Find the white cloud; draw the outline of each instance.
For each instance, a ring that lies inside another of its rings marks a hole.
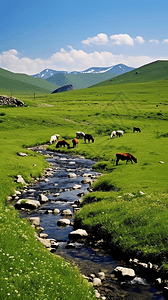
[[[31,75],[35,74],[45,69],[50,68],[55,70],[74,71],[81,71],[93,66],[96,67],[112,66],[117,64],[122,63],[128,66],[134,67],[138,67],[140,66],[156,60],[161,59],[160,57],[140,56],[127,56],[120,54],[115,55],[111,52],[105,51],[100,52],[96,51],[89,53],[82,50],[77,50],[70,46],[68,46],[68,51],[62,48],[46,60],[40,58],[32,59],[25,57],[19,57],[20,55],[17,50],[13,49],[0,54],[0,67],[4,68],[10,71],[17,73],[23,73]]]
[[[134,39],[132,38],[127,34],[117,34],[115,35],[111,35],[110,38],[114,43],[114,44],[119,45],[123,45],[123,44],[127,45],[134,46]]]
[[[168,39],[164,39],[163,42],[164,43],[168,43]]]
[[[158,45],[159,41],[155,39],[150,39],[149,42],[152,43],[157,43]]]
[[[88,45],[92,44],[99,45],[104,45],[108,43],[108,39],[107,35],[103,33],[98,33],[100,34],[96,34],[98,35],[94,37],[90,37],[85,40],[82,41],[83,44]]]
[[[145,41],[141,36],[137,36],[134,40],[140,44],[146,43],[145,42]]]

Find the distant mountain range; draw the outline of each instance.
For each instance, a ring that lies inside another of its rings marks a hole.
[[[119,64],[114,66],[108,67],[92,67],[86,70],[80,72],[76,71],[70,72],[62,71],[58,71],[50,69],[46,69],[39,73],[31,76],[38,78],[42,78],[46,80],[46,81],[57,85],[60,87],[67,85],[72,85],[76,89],[83,89],[89,87],[93,85],[109,79],[116,76],[123,74],[132,70],[134,69],[123,64]]]
[[[47,79],[57,74],[97,74],[108,73],[112,73],[118,75],[128,72],[134,69],[134,68],[126,66],[127,65],[121,64],[116,64],[118,65],[107,67],[92,67],[86,70],[80,72],[78,71],[66,72],[68,71],[58,71],[50,69],[46,69],[34,75],[31,75],[36,78],[40,78]]]

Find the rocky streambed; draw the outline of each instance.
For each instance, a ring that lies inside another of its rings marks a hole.
[[[124,258],[119,261],[114,259],[106,250],[103,238],[95,241],[86,231],[81,228],[74,230],[73,223],[73,216],[80,208],[83,195],[92,191],[91,184],[100,174],[92,170],[93,161],[82,158],[45,150],[45,146],[30,148],[46,156],[46,160],[50,163],[50,168],[46,169],[45,173],[42,179],[38,179],[32,184],[26,187],[20,195],[19,191],[15,196],[16,202],[14,207],[20,210],[20,215],[29,219],[33,226],[37,227],[41,233],[35,237],[46,246],[51,252],[55,253],[76,264],[82,273],[93,285],[95,289],[96,297],[100,299],[167,299],[167,283],[165,278],[161,279],[157,273],[157,266],[149,263],[145,264],[132,257],[126,264]],[[21,181],[21,178],[16,179]]]

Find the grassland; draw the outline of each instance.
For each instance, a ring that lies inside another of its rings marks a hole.
[[[77,131],[94,134],[95,143],[86,144],[80,139],[78,149],[59,149],[73,154],[82,155],[98,162],[94,167],[105,174],[93,185],[94,192],[84,198],[84,206],[76,216],[76,221],[81,223],[84,228],[99,228],[100,234],[107,235],[116,246],[127,251],[141,253],[145,259],[150,259],[167,268],[168,262],[168,243],[167,234],[168,230],[167,187],[168,143],[168,80],[159,80],[159,81],[98,87],[81,90],[71,91],[67,93],[37,95],[35,99],[31,96],[15,93],[14,96],[25,102],[25,107],[18,108],[10,107],[0,107],[0,148],[1,158],[0,181],[0,226],[1,234],[0,245],[1,273],[0,278],[2,299],[33,299],[36,295],[36,299],[94,299],[93,290],[81,276],[77,270],[58,257],[51,254],[40,244],[34,238],[34,231],[26,220],[19,219],[18,213],[7,201],[8,195],[13,195],[15,190],[21,189],[22,185],[14,182],[15,175],[21,174],[27,183],[39,176],[47,165],[45,160],[41,155],[35,156],[33,152],[25,148],[29,146],[36,145],[48,142],[51,135],[58,133],[72,145],[71,141]],[[138,164],[119,162],[119,166],[115,165],[115,152],[131,152],[138,160]],[[110,132],[116,129],[124,130],[124,136],[120,138],[110,139]],[[133,133],[133,126],[140,126],[142,133]],[[28,157],[20,157],[16,154],[21,151],[27,153]],[[48,148],[56,151],[55,146],[51,144]],[[10,96],[10,91],[4,93]]]
[[[5,94],[6,92],[11,93],[7,96],[11,96],[11,94],[14,94],[19,91],[19,92],[23,94],[28,94],[41,93],[50,93],[57,88],[58,88],[58,86],[52,83],[47,82],[44,80],[40,78],[35,78],[31,76],[25,74],[15,73],[0,68],[0,92],[1,94]]]

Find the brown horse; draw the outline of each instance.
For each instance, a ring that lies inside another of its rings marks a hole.
[[[128,161],[131,161],[131,163],[134,163],[132,162],[133,160],[136,164],[137,162],[137,158],[135,158],[132,154],[126,153],[117,153],[116,156],[116,165],[118,165],[118,161],[121,160],[123,161],[126,160],[126,165]]]
[[[69,149],[70,145],[66,140],[61,140],[56,144],[56,148],[58,148],[64,146],[65,147],[66,145]]]
[[[73,138],[72,140],[73,146],[74,149],[77,145],[78,147],[78,139],[77,138]]]

